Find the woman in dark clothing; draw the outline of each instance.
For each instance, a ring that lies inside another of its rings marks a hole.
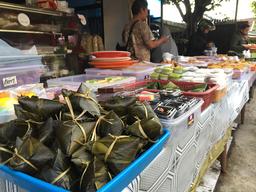
[[[204,50],[211,48],[214,44],[208,39],[208,35],[209,31],[215,30],[215,28],[214,24],[210,21],[206,19],[203,19],[199,22],[197,32],[194,33],[189,41],[188,48],[188,55],[193,56],[203,55],[204,54]]]
[[[248,44],[248,34],[250,27],[250,25],[246,24],[241,24],[239,27],[239,29],[232,37],[230,45],[230,49],[231,51],[235,51],[237,53],[241,53],[245,50],[247,50],[245,46],[243,45]]]

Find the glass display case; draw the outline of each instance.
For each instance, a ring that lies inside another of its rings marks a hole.
[[[60,4],[56,5],[57,7],[50,9],[37,8],[38,4],[33,4],[34,1],[24,1],[23,4],[16,4],[0,1],[0,39],[6,42],[13,47],[22,50],[26,54],[42,55],[42,62],[46,65],[48,69],[44,75],[47,76],[58,77],[75,73],[67,66],[71,66],[74,64],[68,63],[73,61],[67,58],[69,54],[75,55],[71,53],[78,43],[80,27],[80,23],[78,17],[74,14],[74,10],[68,7],[68,3],[64,1]]]

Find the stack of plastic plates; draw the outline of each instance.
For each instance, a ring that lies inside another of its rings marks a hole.
[[[90,64],[96,67],[96,68],[109,69],[120,68],[124,68],[128,67],[133,64],[139,61],[133,60],[132,60],[130,56],[130,52],[122,51],[101,51],[97,52],[93,52],[92,55],[94,56],[91,60]]]

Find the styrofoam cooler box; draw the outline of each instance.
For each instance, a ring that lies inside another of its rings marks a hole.
[[[43,74],[44,70],[44,66],[42,65],[32,65],[28,67],[27,66],[23,67],[16,67],[4,68],[0,68],[0,89],[5,89],[15,87],[26,84],[39,83],[40,81],[40,76]]]
[[[141,67],[130,67],[132,68],[128,68],[120,70],[103,69],[91,68],[85,70],[85,73],[89,75],[102,76],[102,75],[107,76],[132,76],[136,77],[136,80],[143,80],[149,78],[149,75],[154,71],[155,67],[149,67],[145,68]]]
[[[160,119],[160,120],[164,127],[171,131],[172,135],[173,143],[174,144],[181,150],[185,147],[190,140],[195,136],[195,130],[199,120],[201,113],[201,107],[203,104],[203,100],[200,100],[195,106],[176,119],[169,119],[171,120],[165,119]]]
[[[74,91],[78,89],[81,83],[87,81],[87,80],[98,79],[103,79],[110,76],[114,76],[112,75],[107,74],[103,75],[104,74],[100,75],[93,74],[95,75],[89,74],[83,74],[81,75],[77,75],[59,78],[51,79],[47,80],[48,87],[57,87],[68,88],[74,90]],[[136,78],[132,77],[128,77],[124,79],[116,82],[108,83],[104,83],[96,85],[95,83],[92,87],[90,84],[85,84],[94,91],[97,91],[98,88],[102,88],[102,87],[119,85],[131,83],[134,83],[136,80]]]

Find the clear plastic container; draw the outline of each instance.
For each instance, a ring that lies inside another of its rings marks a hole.
[[[123,74],[122,70],[119,70],[105,69],[89,68],[87,69],[85,69],[85,73],[86,75],[95,76],[95,77],[98,76],[104,77],[111,76],[122,76]]]
[[[66,77],[51,79],[47,81],[48,87],[60,87],[75,90],[77,90],[82,82],[84,82],[88,80],[97,79],[97,80],[104,79],[107,77],[112,76],[114,75],[107,75],[109,74],[103,75],[96,75],[84,74],[82,75],[78,75]],[[97,84],[96,83],[92,84],[86,83],[85,84],[95,92],[99,89],[97,88],[101,88],[109,86],[118,86],[130,83],[134,83],[136,80],[136,78],[134,77],[124,77],[124,79],[118,81],[112,82],[105,82]]]
[[[172,134],[172,139],[173,137],[174,142],[179,148],[183,149],[190,140],[194,135],[195,131],[195,127],[197,126],[199,119],[201,115],[201,107],[204,103],[202,99],[200,102],[188,111],[186,112],[182,115],[177,118],[173,119],[160,119],[161,123],[162,123],[164,128],[168,129]],[[179,138],[184,138],[182,139]]]
[[[10,112],[11,113],[0,113],[0,124],[5,123],[12,120],[16,119],[16,115],[15,114]]]
[[[16,61],[31,60],[41,60],[42,56],[36,55],[30,55],[22,54],[24,55],[20,55],[6,56],[0,56],[0,63],[4,62],[8,62],[8,61],[12,62]]]
[[[131,67],[129,68],[128,68],[120,70],[114,70],[108,69],[106,70],[93,68],[87,69],[86,68],[85,73],[89,75],[100,76],[132,76],[136,77],[136,80],[141,80],[148,79],[149,75],[154,71],[155,67],[146,67],[148,68],[140,67]]]
[[[18,104],[18,97],[22,95],[25,96],[33,96],[33,95],[37,96],[41,98],[47,98],[47,96],[44,87],[43,89],[43,84],[26,84],[28,85],[23,85],[16,88],[12,88],[3,90],[0,90],[0,124],[6,122],[7,122],[16,118],[15,114],[14,105],[17,104]]]
[[[140,80],[149,79],[149,75],[153,72],[155,68],[153,67],[149,68],[139,68],[135,69],[137,68],[131,69],[123,69],[122,72],[123,70],[123,75],[128,76],[132,76],[136,77],[137,80]]]
[[[26,84],[39,83],[40,81],[40,76],[43,74],[44,70],[44,66],[42,65],[32,65],[28,67],[16,67],[4,68],[0,68],[0,90],[3,89],[5,89],[15,87]]]
[[[32,65],[42,65],[41,57],[40,59],[38,58],[30,58],[18,59],[14,60],[2,59],[0,56],[0,68],[4,68],[19,67],[26,67],[24,66],[30,67]]]

